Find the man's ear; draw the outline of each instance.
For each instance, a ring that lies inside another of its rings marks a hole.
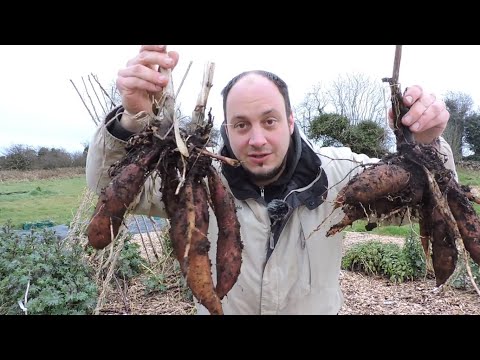
[[[294,117],[293,113],[291,113],[288,119],[289,128],[290,132],[290,135],[292,135],[294,130]]]

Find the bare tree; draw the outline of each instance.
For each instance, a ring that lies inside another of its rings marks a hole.
[[[5,169],[16,170],[29,170],[33,169],[37,156],[37,154],[34,148],[28,145],[14,144],[4,150],[3,153],[5,156],[3,166]]]
[[[450,114],[450,118],[446,128],[443,134],[443,136],[450,145],[452,149],[454,160],[458,161],[462,159],[462,151],[464,142],[465,124],[467,117],[472,113],[473,101],[470,95],[462,92],[458,92],[448,91],[444,97],[446,106]]]
[[[313,86],[312,90],[306,94],[304,99],[298,106],[294,106],[295,117],[298,125],[302,130],[307,135],[312,125],[313,120],[324,113],[324,109],[328,103],[328,99],[325,91],[320,83]]]
[[[295,109],[296,118],[300,126],[306,134],[309,134],[314,120],[325,113],[336,114],[349,120],[350,125],[354,126],[365,121],[372,121],[380,126],[384,130],[385,134],[382,138],[382,145],[387,149],[393,150],[394,144],[395,143],[393,133],[386,120],[387,116],[387,106],[389,99],[385,94],[385,89],[383,84],[380,79],[376,81],[369,78],[366,75],[357,73],[340,76],[327,87],[317,84],[311,91],[306,94],[304,99]]]
[[[350,120],[351,125],[356,125],[361,121],[370,120],[378,123],[383,126],[385,125],[385,99],[383,95],[383,86],[380,80],[375,81],[360,73],[340,75],[332,84],[327,93],[329,99],[329,103],[333,105],[336,113],[346,117]]]

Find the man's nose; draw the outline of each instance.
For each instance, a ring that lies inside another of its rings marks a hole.
[[[267,141],[265,136],[264,131],[261,127],[253,127],[250,134],[249,145],[256,147],[260,147],[264,145]]]

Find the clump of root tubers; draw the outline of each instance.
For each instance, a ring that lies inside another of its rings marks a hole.
[[[374,229],[379,221],[408,216],[418,219],[420,227],[420,236],[425,253],[430,257],[430,248],[437,286],[444,284],[455,270],[458,256],[457,244],[461,248],[461,241],[473,260],[480,265],[480,221],[471,203],[476,200],[467,187],[461,186],[456,181],[452,172],[444,167],[442,156],[433,145],[409,145],[405,144],[397,154],[386,156],[378,163],[369,165],[367,169],[353,178],[339,193],[334,207],[341,207],[345,215],[342,220],[328,229],[327,236],[333,235],[359,219],[368,219],[367,230]]]
[[[396,79],[383,79],[390,82],[392,94],[392,108],[394,116],[394,130],[397,141],[397,152],[383,157],[380,162],[370,165],[362,172],[354,177],[339,193],[336,199],[335,208],[341,207],[344,213],[343,219],[328,230],[327,236],[333,235],[359,219],[367,219],[367,231],[375,228],[380,220],[409,216],[416,218],[419,222],[421,242],[426,255],[431,257],[437,286],[444,284],[455,271],[458,258],[458,251],[462,251],[466,258],[465,262],[473,285],[480,296],[468,265],[468,253],[475,263],[480,264],[480,221],[471,203],[480,201],[471,191],[469,187],[458,184],[452,171],[444,167],[445,156],[439,152],[435,144],[429,145],[416,144],[408,128],[402,126],[401,119],[408,110],[403,104],[402,97]]]
[[[206,150],[213,125],[213,117],[209,111],[206,121],[204,111],[213,73],[213,64],[208,63],[202,88],[190,125],[181,129],[175,116],[173,87],[169,70],[170,83],[161,96],[154,101],[154,116],[148,116],[143,131],[131,137],[128,142],[126,156],[110,168],[111,183],[103,189],[88,228],[89,243],[96,249],[101,249],[108,245],[117,235],[125,215],[130,209],[148,176],[160,178],[162,198],[170,224],[170,239],[183,276],[196,299],[209,310],[210,314],[223,314],[221,299],[226,295],[236,282],[240,272],[243,244],[240,237],[240,228],[232,195],[225,188],[216,169],[212,164],[213,159],[224,162],[227,166],[240,166],[238,161],[213,154]],[[212,277],[210,260],[208,255],[210,244],[207,235],[209,224],[209,207],[213,209],[219,227],[217,244],[216,267],[217,279],[215,287]]]

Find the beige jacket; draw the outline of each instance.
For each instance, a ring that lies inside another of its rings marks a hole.
[[[348,148],[334,148],[326,147],[316,150],[322,161],[322,167],[328,178],[329,189],[327,199],[312,211],[303,206],[297,207],[283,230],[270,258],[266,261],[267,248],[270,244],[270,220],[265,206],[253,199],[242,201],[235,199],[238,217],[241,225],[241,234],[244,245],[241,272],[236,284],[223,300],[224,314],[337,314],[342,307],[343,299],[339,281],[342,253],[343,233],[330,237],[325,236],[326,231],[344,216],[340,209],[332,211],[332,204],[338,192],[359,170],[358,164],[376,161],[364,155],[355,154]],[[90,145],[87,160],[87,185],[98,193],[110,182],[106,174],[110,165],[124,155],[124,141],[114,138],[102,124],[97,130]],[[148,178],[144,189],[134,212],[165,217],[164,208],[160,201],[159,184],[154,185]],[[217,229],[215,217],[211,211],[208,237],[211,243],[210,255],[212,264],[215,264]],[[453,158],[449,145],[442,138],[441,143],[441,151]],[[207,310],[197,303],[198,314],[208,314]],[[453,161],[449,161],[447,167],[454,169]],[[216,279],[215,266],[212,266],[213,278]],[[307,188],[296,189],[299,193]]]

